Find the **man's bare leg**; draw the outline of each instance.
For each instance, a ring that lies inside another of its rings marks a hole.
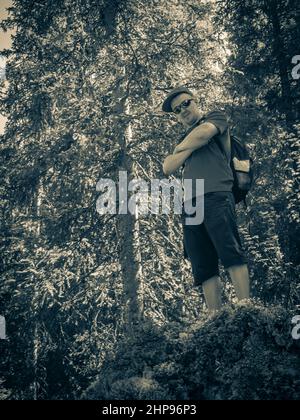
[[[229,273],[234,286],[237,297],[239,301],[250,298],[250,282],[248,268],[247,264],[243,264],[245,265],[236,265],[228,268]]]
[[[202,286],[207,306],[210,312],[215,312],[221,309],[222,305],[222,285],[219,276],[215,276],[205,281]]]

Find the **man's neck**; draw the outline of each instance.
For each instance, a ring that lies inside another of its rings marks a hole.
[[[190,125],[186,125],[186,129],[189,130],[193,128],[197,123],[198,125],[198,123],[202,118],[202,117],[199,113],[199,115],[195,121]]]

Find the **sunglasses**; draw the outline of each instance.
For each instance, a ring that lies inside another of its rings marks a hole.
[[[178,114],[176,115],[180,114],[181,110],[184,109],[188,108],[190,105],[192,101],[192,99],[190,99],[183,101],[180,105],[176,106],[173,110],[173,113]]]

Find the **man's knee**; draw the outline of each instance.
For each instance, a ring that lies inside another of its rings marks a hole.
[[[230,258],[223,262],[224,269],[228,271],[233,270],[235,270],[246,266],[247,268],[248,264],[248,261],[246,257],[244,256],[237,256],[239,257]]]
[[[213,279],[219,278],[219,270],[214,268],[208,269],[200,268],[202,269],[194,269],[193,267],[193,272],[194,282],[195,286],[203,286],[203,284],[208,282],[213,281]]]
[[[235,264],[231,265],[228,267],[226,269],[230,275],[233,274],[245,273],[247,272],[248,274],[248,264],[246,263],[242,263],[238,264]]]

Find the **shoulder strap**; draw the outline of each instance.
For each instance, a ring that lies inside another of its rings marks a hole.
[[[216,139],[216,141],[222,153],[225,155],[226,159],[228,159],[227,153],[226,153],[222,144],[221,143],[219,136],[217,134]],[[232,157],[232,153],[231,152],[232,152],[231,137],[230,129],[228,126],[228,132],[230,145],[230,155],[229,164],[230,162]]]

